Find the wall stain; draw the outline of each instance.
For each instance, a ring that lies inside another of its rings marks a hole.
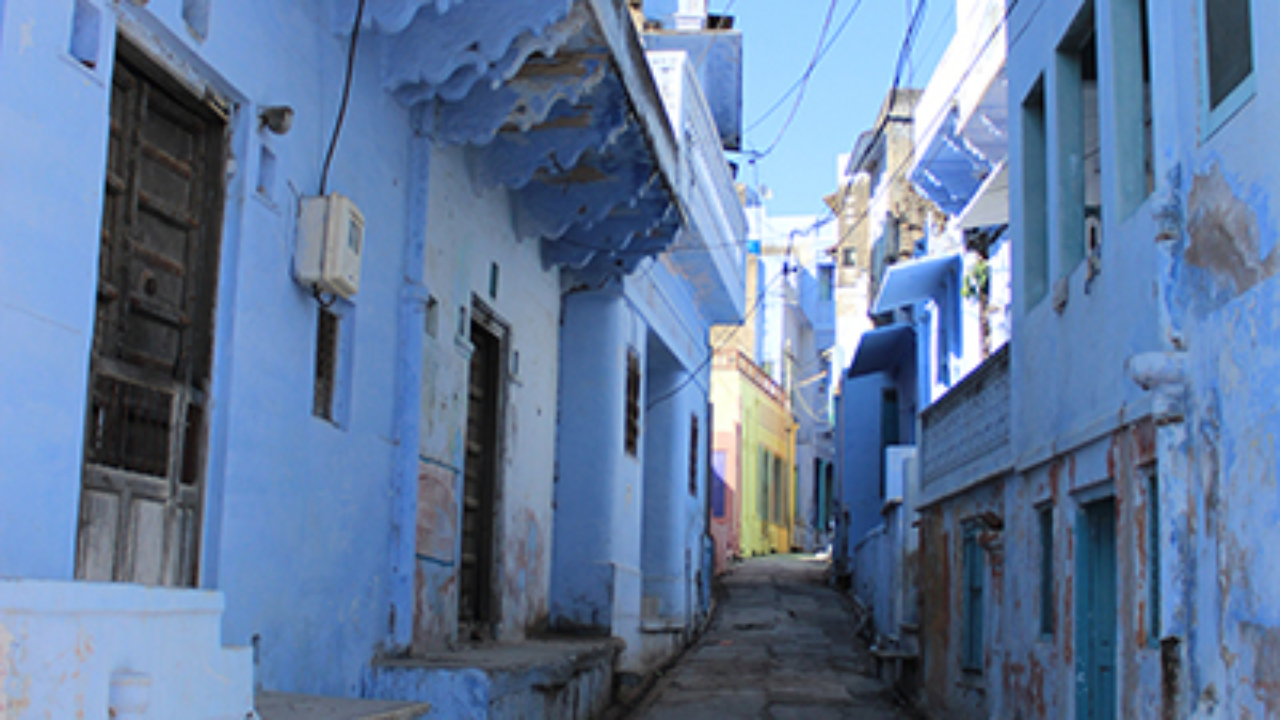
[[[1187,262],[1208,271],[1219,285],[1229,281],[1237,295],[1245,292],[1261,281],[1273,277],[1280,268],[1280,255],[1275,247],[1263,258],[1261,253],[1259,225],[1255,212],[1243,201],[1234,195],[1216,163],[1207,174],[1196,176],[1188,197],[1189,219],[1186,227],[1190,241],[1184,257]]]

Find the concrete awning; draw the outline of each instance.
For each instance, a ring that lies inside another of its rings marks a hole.
[[[852,362],[846,374],[849,379],[882,371],[890,371],[915,354],[915,331],[910,325],[900,324],[877,329],[864,333],[861,337]]]
[[[466,146],[476,186],[510,190],[516,231],[522,239],[541,241],[544,265],[562,267],[591,278],[629,274],[643,259],[663,252],[689,220],[677,187],[679,148],[631,18],[622,3],[601,0],[369,0],[361,19],[360,43],[371,43],[380,57],[382,86],[401,104],[413,110],[418,129],[438,142]],[[354,26],[359,0],[331,0],[333,30],[347,36]]]
[[[958,106],[954,106],[940,118],[937,129],[922,142],[917,161],[911,172],[911,182],[946,213],[953,217],[972,212],[971,206],[981,201],[994,176],[1003,169],[1008,153],[1007,125],[1007,83],[1002,70],[984,91],[981,101],[966,115],[962,115]]]
[[[959,254],[945,256],[895,264],[888,268],[871,312],[876,315],[932,299],[937,308],[941,323],[946,325],[944,335],[948,340],[948,350],[954,353],[958,350],[961,332],[960,285],[963,263]]]
[[[965,229],[1007,224],[1009,220],[1008,172],[1006,164],[1001,164],[997,170],[989,175],[976,192],[975,197],[965,209],[960,217],[960,226]]]

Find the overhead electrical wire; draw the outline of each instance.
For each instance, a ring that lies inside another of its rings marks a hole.
[[[958,95],[960,87],[973,72],[991,44],[1003,29],[1007,27],[1010,15],[1021,0],[1011,0],[999,22],[990,32],[961,75],[952,86],[947,95],[948,102],[943,104],[944,108]],[[870,208],[864,208],[858,217],[852,220],[847,228],[840,234],[833,248],[841,245],[869,218]],[[887,176],[889,182],[902,178],[911,162],[910,155],[898,163]],[[830,223],[843,212],[848,202],[848,192],[841,197],[840,207],[832,210],[829,216],[814,225]],[[940,114],[931,120],[923,135],[930,135],[938,129],[944,116]],[[887,114],[878,125],[876,130],[877,136],[882,134],[887,123],[882,121],[887,120]]]
[[[790,232],[782,268],[760,292],[755,302],[745,315],[742,324],[735,326],[721,342],[710,350],[707,355],[689,375],[674,388],[648,403],[646,407],[646,413],[658,404],[672,397],[694,380],[703,369],[713,360],[716,353],[728,345],[759,310],[766,296],[773,286],[790,272],[789,260],[793,252],[794,237],[814,231],[836,219],[848,203],[847,192],[841,199],[840,208],[828,210],[827,214],[807,228]],[[961,84],[967,79],[998,34],[1008,25],[1010,15],[1021,0],[1010,0],[1000,21],[991,31],[966,68],[947,94],[948,99],[955,99]],[[909,52],[919,27],[918,22],[910,23],[899,52],[899,58],[890,95],[896,94],[901,78],[902,61],[903,54]],[[868,219],[869,209],[865,209],[839,237],[833,247],[841,245],[856,228]],[[890,113],[885,113],[873,131],[873,139],[878,142],[886,128]],[[899,179],[909,163],[905,160],[897,165],[889,176],[890,180]],[[932,120],[927,132],[935,132],[942,119],[940,115]],[[926,0],[919,0],[915,16],[921,16]],[[874,142],[868,144],[868,148],[874,147]]]
[[[803,87],[808,81],[816,67],[816,63],[807,68],[803,74],[760,116],[747,127],[745,131],[749,132],[757,127],[775,112],[785,104],[786,100]],[[862,5],[863,0],[858,0],[846,14],[829,39],[822,45],[817,57],[819,63],[830,50],[847,27],[857,11]]]
[[[747,154],[754,160],[758,160],[766,157],[773,152],[786,134],[798,113],[813,74],[822,56],[823,46],[832,24],[835,10],[840,0],[831,0],[812,56],[801,79],[801,83],[789,114],[768,146],[763,151],[751,151]]]

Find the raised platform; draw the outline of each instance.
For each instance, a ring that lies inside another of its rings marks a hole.
[[[612,702],[614,665],[624,643],[614,638],[534,640],[513,645],[486,645],[414,658],[381,660],[374,665],[365,695],[384,700],[426,702],[432,706],[431,717],[468,718],[553,718],[557,720],[588,720],[599,716]]]
[[[420,720],[427,717],[432,707],[429,703],[414,703],[336,698],[269,692],[262,692],[257,695],[255,702],[257,713],[262,720]]]

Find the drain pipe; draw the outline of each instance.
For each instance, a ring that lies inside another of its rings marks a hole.
[[[389,620],[387,649],[394,654],[409,648],[412,638],[418,483],[420,413],[426,304],[429,296],[424,280],[424,271],[431,149],[430,116],[422,104],[413,109],[409,154],[407,230],[403,258],[403,280],[399,294],[394,415],[396,446],[394,456],[388,597]]]

